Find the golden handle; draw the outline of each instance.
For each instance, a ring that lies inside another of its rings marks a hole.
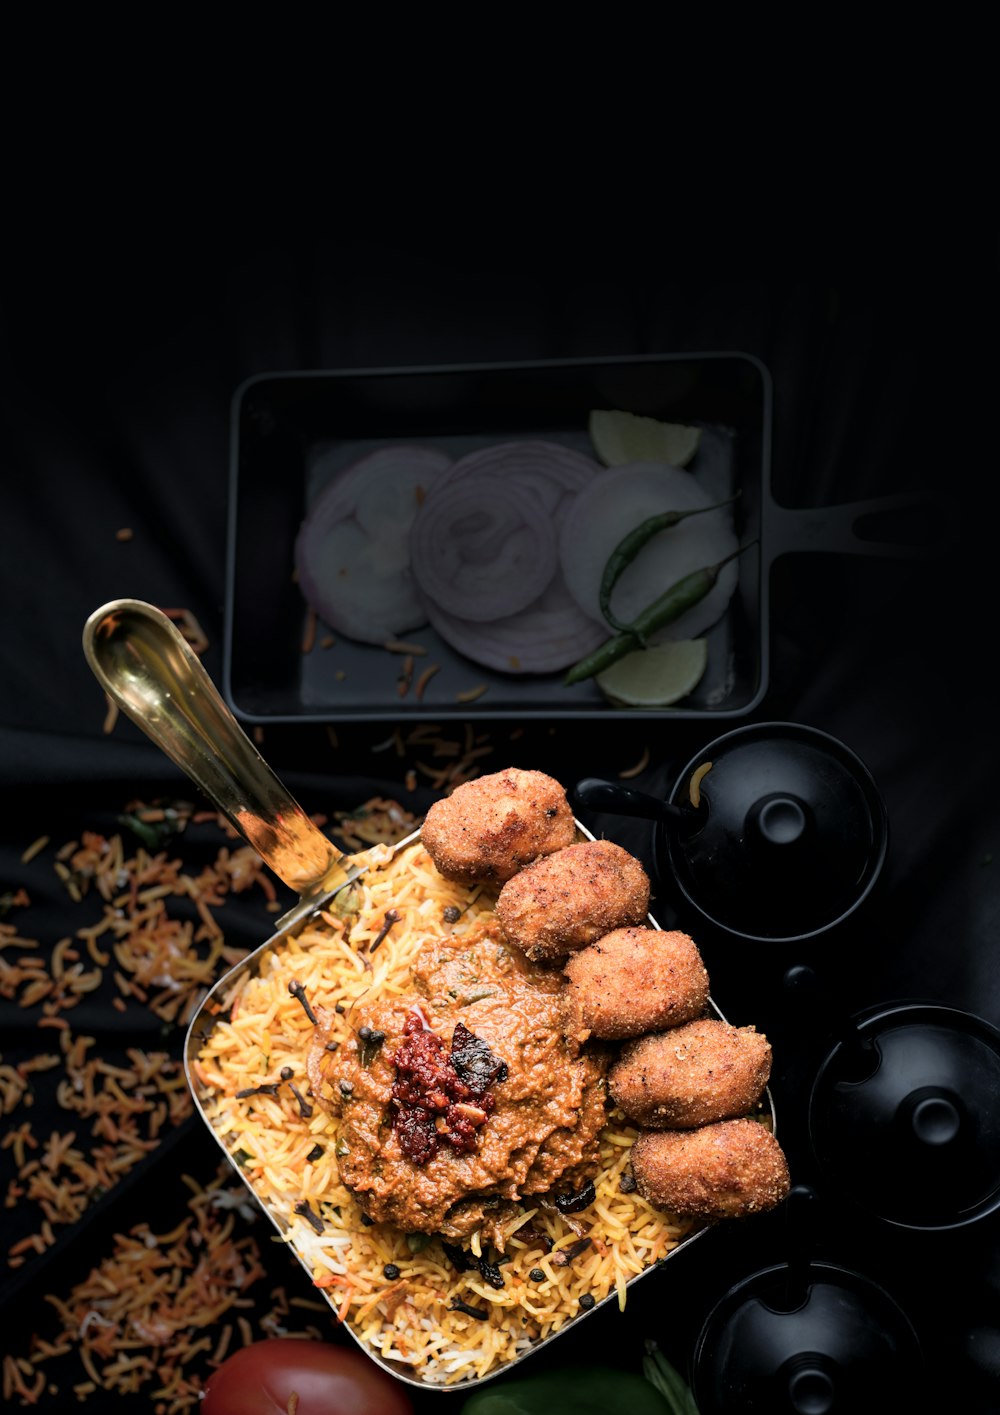
[[[271,771],[220,696],[196,654],[169,618],[154,606],[136,599],[120,599],[107,603],[88,617],[82,637],[86,659],[105,691],[225,815],[280,879],[302,895],[317,893],[327,884],[329,874],[342,858]]]

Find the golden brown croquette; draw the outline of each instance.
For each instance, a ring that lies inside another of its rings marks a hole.
[[[702,1015],[709,1001],[709,978],[700,953],[690,936],[682,932],[634,926],[615,929],[568,959],[565,965],[568,998],[584,1026],[598,1039],[621,1040],[685,1023]]]
[[[573,843],[527,867],[502,886],[495,911],[507,941],[535,961],[555,961],[590,944],[616,928],[638,923],[648,915],[650,882],[639,860],[611,841],[604,840]]]
[[[565,790],[557,780],[539,771],[511,768],[461,784],[451,795],[432,804],[421,827],[421,840],[439,873],[447,879],[469,885],[482,882],[502,884],[535,859],[561,849],[574,841],[577,830]]]
[[[654,1206],[682,1216],[691,1216],[710,1221],[742,1217],[774,1208],[787,1196],[791,1184],[786,1156],[770,1130],[755,1120],[743,1118],[718,1122],[688,1131],[643,1131],[633,1145],[631,1162],[638,1193]]]
[[[722,1020],[702,1018],[657,1034],[647,1035],[625,1046],[610,1072],[608,1082],[611,1098],[633,1122],[648,1128],[689,1129],[718,1121],[747,1115],[760,1098],[770,1077],[772,1049],[767,1037],[751,1026],[736,1027]]]

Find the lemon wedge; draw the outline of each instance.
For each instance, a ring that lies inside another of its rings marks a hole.
[[[589,416],[588,431],[597,456],[607,466],[618,466],[641,461],[665,462],[676,467],[685,467],[695,455],[701,438],[701,428],[668,422],[617,410],[592,410]]]
[[[707,665],[707,640],[699,639],[673,641],[630,652],[596,676],[596,682],[608,699],[617,706],[651,708],[669,706],[687,696],[699,684]]]

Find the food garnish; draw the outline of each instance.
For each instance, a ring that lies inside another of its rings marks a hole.
[[[451,464],[450,456],[427,447],[393,444],[368,454],[335,475],[307,512],[296,539],[294,555],[299,586],[309,606],[333,629],[353,639],[380,645],[427,623],[410,566],[409,532],[422,495]]]
[[[607,470],[573,500],[560,533],[560,557],[568,588],[582,611],[601,625],[607,624],[601,605],[601,586],[609,560],[616,564],[615,609],[618,619],[630,624],[666,587],[700,568],[724,561],[740,547],[728,505],[711,506],[722,499],[718,493],[709,494],[686,472],[657,463],[635,463]],[[688,605],[676,625],[658,626],[661,638],[695,638],[712,626],[725,612],[737,583],[735,567]],[[654,535],[625,566],[617,562],[617,548],[649,518],[688,511],[700,512]]]
[[[736,500],[739,492],[724,500],[708,505],[679,510],[670,510],[647,518],[626,535],[613,550],[607,561],[600,585],[599,596],[600,608],[605,619],[611,627],[623,631],[628,630],[631,626],[616,617],[611,608],[611,596],[614,588],[621,576],[646,544],[656,535],[675,526],[689,517],[720,509]]]
[[[600,461],[562,441],[540,437],[489,443],[454,459],[439,448],[391,442],[339,469],[335,450],[322,454],[310,472],[314,482],[328,472],[327,483],[302,521],[295,547],[295,577],[307,602],[309,647],[316,640],[316,617],[353,639],[408,656],[397,691],[421,700],[440,665],[432,664],[414,681],[414,657],[429,651],[389,626],[404,622],[415,629],[428,624],[461,657],[505,675],[545,675],[565,670],[599,647],[602,624],[630,625],[666,579],[725,562],[735,537],[722,513],[739,494],[723,496],[728,476],[727,431],[715,428],[694,474],[683,470],[704,444],[701,427],[670,423],[620,410],[592,410],[587,427]],[[688,606],[676,635],[660,624],[661,636],[697,638],[723,614],[736,581],[729,575]],[[472,703],[488,689],[483,683],[451,697]],[[621,575],[620,606],[612,611],[611,590]],[[691,518],[705,521],[703,528],[680,526]]]
[[[486,1123],[495,1106],[492,1086],[507,1078],[507,1065],[492,1054],[487,1046],[460,1022],[455,1024],[450,1053],[446,1053],[442,1040],[427,1028],[420,1010],[412,1009],[404,1026],[404,1040],[391,1059],[397,1073],[392,1085],[393,1123],[403,1153],[417,1165],[424,1165],[445,1141],[460,1154],[476,1149],[478,1130]]]
[[[679,702],[693,692],[705,674],[708,661],[708,642],[703,638],[692,640],[679,640],[631,651],[595,675],[595,680],[608,700],[618,706],[642,708],[667,707]]]
[[[316,1026],[317,1020],[307,999],[303,985],[298,980],[292,979],[288,985],[288,991],[291,996],[295,997],[302,1007],[309,1021]]]
[[[414,573],[434,623],[434,607],[473,623],[498,620],[518,613],[539,597],[554,573],[557,557],[555,532],[545,504],[528,471],[523,477],[483,475],[475,470],[485,459],[479,454],[456,463],[425,500],[416,517],[410,543]],[[517,453],[506,453],[506,461],[519,465]]]
[[[599,674],[628,653],[644,646],[650,635],[666,625],[676,622],[684,612],[703,599],[718,582],[722,570],[755,542],[750,541],[715,565],[703,567],[684,576],[636,617],[627,630],[605,641],[598,649],[575,665],[564,675],[563,684],[571,685]]]
[[[369,954],[374,953],[379,946],[384,941],[393,925],[399,920],[399,913],[394,909],[390,909],[385,914],[381,928],[375,938],[369,946]]]
[[[638,461],[657,461],[684,468],[693,458],[701,442],[702,431],[700,427],[664,421],[622,410],[594,409],[588,417],[588,430],[597,455],[606,466],[616,466]]]
[[[322,1234],[325,1230],[325,1226],[322,1220],[313,1210],[311,1204],[307,1201],[303,1200],[296,1203],[294,1207],[296,1212],[304,1217],[317,1234]]]
[[[571,663],[594,644],[593,628],[567,592],[560,562],[558,539],[563,517],[578,492],[601,472],[597,462],[559,443],[539,439],[493,445],[462,457],[436,482],[414,521],[410,551],[430,622],[444,641],[469,660],[504,673],[552,672]]]

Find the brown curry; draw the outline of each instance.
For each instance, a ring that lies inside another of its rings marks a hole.
[[[331,1018],[321,1018],[309,1069],[315,1095],[342,1119],[338,1152],[341,1177],[370,1219],[389,1222],[405,1230],[462,1238],[484,1224],[491,1234],[521,1196],[577,1191],[599,1168],[598,1135],[606,1119],[606,1050],[586,1044],[588,1033],[572,1023],[561,974],[532,963],[504,943],[498,926],[492,919],[465,934],[425,944],[413,962],[413,993],[355,1005],[350,1014],[351,1038],[335,1052],[324,1050]]]

